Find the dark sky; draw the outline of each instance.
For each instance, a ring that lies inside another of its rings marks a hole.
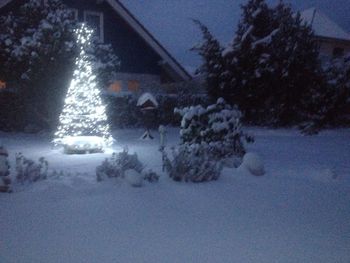
[[[145,1],[135,0],[121,0],[130,10],[146,27],[176,58],[183,66],[190,68],[195,68],[200,62],[200,58],[188,50],[202,39],[197,27],[193,25],[191,18],[195,18],[200,20],[207,25],[214,35],[224,44],[228,43],[233,37],[241,13],[240,6],[246,0],[149,0]],[[346,31],[350,32],[350,0],[292,0],[289,2],[295,10],[303,10],[312,7],[317,8],[336,22]],[[277,0],[268,0],[269,3],[274,4]]]

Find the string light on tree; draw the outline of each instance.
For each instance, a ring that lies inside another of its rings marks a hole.
[[[65,141],[74,144],[74,138],[77,138],[80,142],[85,140],[96,141],[98,137],[102,138],[103,142],[108,145],[112,143],[113,139],[110,133],[110,129],[107,118],[105,105],[101,101],[100,91],[97,86],[96,77],[93,73],[93,69],[90,57],[89,56],[86,51],[91,44],[91,37],[94,32],[83,24],[76,30],[77,38],[77,43],[80,49],[80,53],[76,60],[75,65],[76,67],[73,74],[73,78],[71,82],[66,96],[63,110],[59,118],[60,123],[57,132],[55,133],[56,141],[61,141],[65,146]]]

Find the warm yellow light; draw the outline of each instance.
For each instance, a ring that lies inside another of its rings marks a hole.
[[[0,89],[5,89],[6,87],[6,82],[2,80],[0,80]]]

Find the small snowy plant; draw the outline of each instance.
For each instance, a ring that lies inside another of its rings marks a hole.
[[[188,107],[181,109],[175,109],[175,113],[179,113],[182,117],[180,134],[182,143],[191,145],[194,144],[206,144],[206,149],[213,159],[220,159],[235,156],[243,157],[245,151],[243,141],[244,138],[247,142],[252,142],[253,138],[242,131],[240,119],[241,119],[241,112],[236,108],[225,103],[224,99],[219,98],[216,103],[205,108],[200,105]]]
[[[10,172],[9,173],[10,166],[8,160],[8,153],[6,149],[2,146],[0,146],[0,179],[1,177],[0,186],[0,192],[11,192],[11,188],[10,187],[11,183]]]
[[[30,183],[46,179],[48,174],[48,162],[44,157],[40,157],[37,163],[29,159],[25,158],[22,154],[23,153],[17,153],[16,156],[16,181],[23,184],[24,183]]]
[[[136,173],[141,181],[146,180],[149,182],[154,182],[158,181],[159,177],[156,173],[151,170],[144,169],[144,165],[140,162],[136,153],[130,155],[126,147],[122,152],[118,153],[113,153],[111,158],[106,158],[101,165],[96,168],[97,181],[102,181],[106,178],[113,178],[111,177],[119,178],[123,178],[133,186],[140,186],[139,183],[131,183],[134,182],[139,181],[139,178],[136,178]],[[133,170],[134,172],[129,171]]]
[[[164,149],[162,150],[164,165],[169,177],[176,181],[195,182],[203,182],[207,181],[216,180],[219,178],[222,168],[222,163],[211,158],[211,157],[208,153],[208,145],[204,143],[202,144],[184,144],[180,145],[177,149],[173,148],[173,157],[171,160]]]

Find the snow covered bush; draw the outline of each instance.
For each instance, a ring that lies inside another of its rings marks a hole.
[[[168,155],[164,149],[162,150],[164,166],[170,178],[171,178],[175,181],[196,182],[203,182],[207,181],[216,180],[219,178],[222,168],[221,162],[214,159],[208,154],[208,144],[204,143],[201,144],[197,143],[195,144],[184,144],[180,145],[177,149],[173,148],[172,152],[173,158],[169,158]]]
[[[23,184],[24,183],[30,183],[45,179],[47,178],[48,172],[48,161],[43,157],[39,158],[38,163],[26,158],[21,154],[23,153],[17,153],[16,156],[16,181]]]
[[[140,162],[136,153],[130,155],[126,147],[122,152],[118,153],[113,153],[111,158],[106,158],[101,165],[96,168],[96,173],[97,181],[101,181],[107,178],[113,178],[111,177],[119,178],[123,178],[127,181],[133,186],[140,186],[138,182],[145,180],[149,182],[157,182],[159,178],[157,174],[150,169],[144,169],[144,165]]]
[[[0,186],[0,192],[11,192],[11,181],[12,181],[10,177],[10,167],[8,159],[8,153],[5,147],[1,146],[0,147],[0,179],[1,177]]]
[[[152,183],[153,182],[158,182],[159,178],[159,175],[157,173],[150,169],[143,169],[142,171],[142,175],[144,180]]]
[[[222,98],[219,98],[216,103],[205,108],[200,105],[188,107],[181,109],[175,109],[175,113],[179,113],[182,117],[180,133],[181,142],[184,144],[206,144],[206,149],[212,158],[218,159],[233,156],[243,156],[245,152],[243,139],[247,142],[252,142],[253,138],[247,134],[243,133],[240,120],[242,115],[238,109],[227,104],[225,102]]]

